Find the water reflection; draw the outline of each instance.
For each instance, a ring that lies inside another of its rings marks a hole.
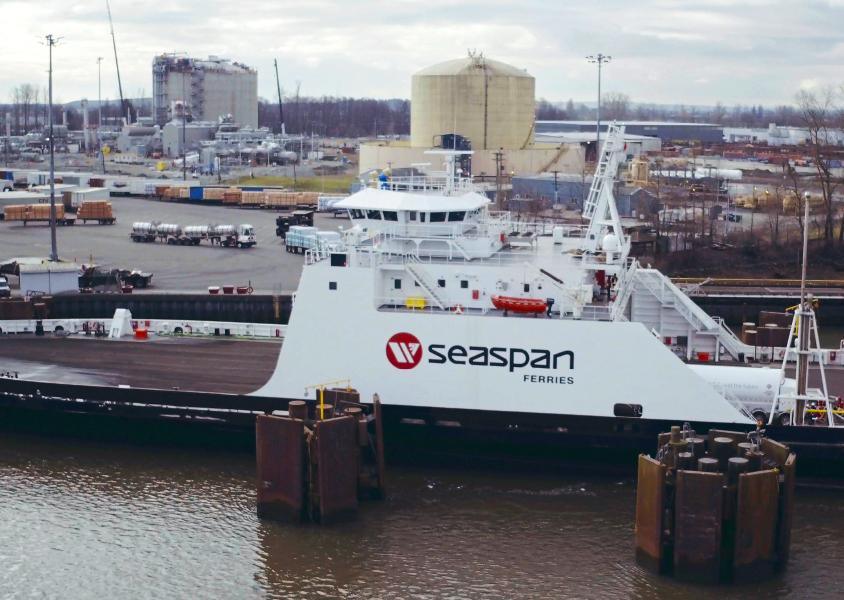
[[[720,600],[764,595],[771,598],[836,597],[828,571],[844,558],[840,537],[844,527],[844,511],[836,494],[799,490],[791,564],[784,575],[761,586],[703,588],[687,586],[643,572],[633,562],[632,541],[633,483],[626,479],[508,475],[448,470],[392,469],[388,500],[363,504],[357,521],[329,528],[261,522],[255,516],[253,463],[251,456],[134,448],[8,436],[0,441],[0,588],[0,597],[9,597],[386,598],[710,598]]]

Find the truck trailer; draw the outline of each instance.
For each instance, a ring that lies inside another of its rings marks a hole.
[[[212,245],[218,245],[228,247],[248,248],[257,245],[254,227],[248,224],[228,225],[193,225],[184,227],[180,225],[154,222],[137,222],[132,225],[130,237],[134,242],[165,242],[170,245],[198,245],[204,241],[208,241]]]

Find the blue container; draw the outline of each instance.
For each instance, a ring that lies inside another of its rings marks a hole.
[[[203,187],[199,186],[190,186],[190,199],[199,201],[203,200]]]
[[[264,191],[264,187],[249,186],[249,187],[243,186],[245,187],[241,187],[242,192],[243,191],[258,191],[256,192]]]
[[[5,180],[12,181],[14,181],[14,175],[12,171],[6,171],[4,174],[4,176]]]

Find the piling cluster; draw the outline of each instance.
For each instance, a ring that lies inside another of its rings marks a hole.
[[[384,497],[384,481],[383,433],[380,402],[375,398],[372,405],[360,405],[358,392],[344,390],[326,390],[321,401],[315,404],[291,400],[287,416],[260,415],[256,420],[257,481],[257,508],[259,516],[289,522],[311,521],[324,524],[351,518],[356,514],[359,500]]]
[[[704,583],[761,581],[785,567],[788,558],[794,498],[796,456],[784,445],[764,437],[763,432],[744,433],[711,429],[705,437],[699,436],[691,429],[674,426],[669,433],[660,433],[656,460],[644,454],[639,456],[636,510],[636,559],[640,565],[656,573],[671,575],[681,580]]]

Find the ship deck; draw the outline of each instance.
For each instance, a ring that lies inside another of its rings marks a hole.
[[[246,394],[259,388],[269,379],[276,365],[281,345],[278,341],[255,341],[188,338],[163,338],[144,341],[95,339],[79,337],[4,336],[0,345],[0,373],[17,373],[18,378],[59,383],[136,387],[206,392]]]

